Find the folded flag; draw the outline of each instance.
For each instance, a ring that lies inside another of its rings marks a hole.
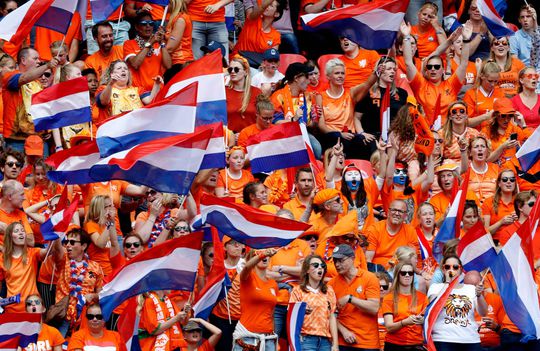
[[[295,239],[311,226],[308,224],[276,216],[270,213],[256,209],[247,205],[232,203],[220,198],[206,194],[202,196],[200,206],[202,224],[210,224],[216,227],[220,232],[225,233],[235,240],[256,249],[285,246]]]
[[[124,151],[119,152],[101,160],[90,169],[90,177],[96,181],[106,181],[117,179],[128,181],[133,183],[145,185],[158,191],[163,192],[187,195],[194,179],[201,166],[202,161],[206,153],[207,146],[212,134],[212,130],[207,129],[200,132],[171,136],[146,142]]]
[[[302,346],[301,337],[301,331],[305,315],[307,304],[306,302],[292,302],[288,304],[287,319],[287,335],[289,346],[289,351],[302,351],[301,344]]]
[[[96,182],[90,177],[89,172],[90,168],[98,162],[100,158],[98,147],[95,141],[90,141],[56,153],[47,158],[46,163],[57,170],[47,172],[47,177],[54,182],[61,184],[86,184]]]
[[[106,20],[114,11],[124,4],[124,0],[90,0],[90,2],[92,13],[92,18],[95,23]],[[169,0],[147,0],[146,3],[151,3],[163,6],[167,6],[169,4]]]
[[[103,315],[107,321],[115,308],[130,297],[154,290],[176,290],[193,291],[200,255],[200,251],[202,240],[202,233],[198,232],[168,241],[163,245],[158,245],[139,254],[118,271],[107,277],[108,282],[103,287],[99,294],[99,299]]]
[[[496,259],[497,253],[491,234],[487,232],[481,220],[474,224],[461,239],[457,248],[457,252],[463,265],[464,270],[467,271],[475,270],[480,272],[489,267],[490,263],[495,259]]]
[[[390,89],[386,89],[381,102],[380,113],[381,136],[381,138],[384,142],[388,142],[388,130],[390,126]]]
[[[174,135],[190,133],[194,132],[198,83],[194,82],[168,98],[110,119],[102,123],[96,133],[97,142],[101,156],[105,157],[130,148],[145,142]]]
[[[0,351],[18,351],[19,345],[19,337],[14,337],[16,338],[13,338],[3,342],[0,342]]]
[[[408,0],[380,0],[364,4],[360,4],[329,11],[312,14],[308,14],[301,17],[305,30],[330,30],[339,36],[347,38],[364,48],[372,50],[385,49],[392,47],[397,36],[402,21],[405,15],[409,2]]]
[[[196,120],[196,126],[220,122],[227,126],[227,109],[221,51],[217,50],[191,63],[174,76],[159,92],[154,101],[159,101],[173,94],[194,82],[198,82]]]
[[[450,284],[447,285],[446,288],[441,290],[437,297],[430,302],[426,308],[424,315],[424,322],[423,331],[424,341],[426,344],[428,351],[436,351],[436,349],[432,339],[432,331],[437,319],[446,303],[449,296],[456,284],[460,281],[460,277],[455,277]]]
[[[507,36],[511,36],[515,34],[502,19],[497,11],[494,6],[492,0],[477,0],[477,6],[488,29],[491,34],[496,38]]]
[[[50,241],[58,239],[63,239],[75,212],[77,212],[79,199],[80,195],[76,194],[73,199],[69,207],[60,210],[56,212],[45,222],[40,226],[41,232],[43,236],[44,240]],[[67,193],[67,185],[64,189]]]
[[[431,258],[429,257],[433,257],[432,250],[428,241],[419,227],[415,230],[417,231],[417,236],[419,244],[421,256],[422,260],[425,260]]]
[[[138,306],[137,297],[131,297],[128,301],[123,313],[119,316],[118,322],[117,329],[125,343],[127,351],[141,351],[141,347],[139,341],[139,329],[140,315],[137,311]]]
[[[540,158],[540,128],[536,128],[532,135],[527,139],[519,149],[515,155],[519,162],[523,172],[527,172],[537,163]]]
[[[247,142],[248,157],[252,168],[252,173],[269,172],[275,170],[304,165],[309,163],[309,157],[305,143],[302,134],[299,123],[295,122],[290,122],[273,126],[250,137]]]
[[[92,116],[90,98],[87,79],[83,76],[69,81],[61,82],[32,95],[32,104],[30,108],[30,114],[32,115],[36,132],[40,131],[58,128],[92,121]]]
[[[27,346],[31,343],[35,343],[37,341],[38,335],[41,329],[41,314],[29,313],[4,313],[0,315],[0,342],[5,342],[19,337],[19,341],[18,345],[23,348]]]
[[[2,20],[2,24],[0,27],[0,38],[9,41],[17,46],[22,43],[30,33],[33,26],[39,26],[63,33],[67,33],[73,14],[79,1],[69,0],[30,0],[19,7],[7,15]]]

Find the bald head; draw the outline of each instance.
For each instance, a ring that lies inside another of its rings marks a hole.
[[[477,285],[481,282],[482,278],[479,272],[477,271],[470,271],[466,273],[464,277],[464,283],[467,284],[473,285]]]

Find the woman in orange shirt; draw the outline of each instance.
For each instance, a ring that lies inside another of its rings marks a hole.
[[[508,37],[502,37],[498,38],[494,38],[491,43],[490,59],[495,61],[501,69],[500,79],[497,86],[502,89],[502,90],[507,97],[512,97],[517,94],[518,90],[519,77],[519,73],[525,66],[522,61],[513,56],[510,52],[509,42]]]
[[[484,222],[494,239],[498,240],[498,233],[506,227],[514,222],[518,217],[515,212],[514,205],[514,198],[518,192],[516,184],[516,174],[511,170],[507,169],[501,171],[497,178],[495,195],[484,202],[482,209]]]
[[[227,160],[228,166],[229,167],[219,171],[218,182],[215,191],[216,196],[221,197],[231,196],[238,200],[241,200],[243,195],[243,190],[246,184],[255,180],[251,172],[243,169],[245,165],[245,152],[243,147],[234,146],[236,147],[231,148]]]
[[[335,351],[339,350],[337,325],[336,318],[336,297],[332,287],[326,284],[325,279],[327,267],[322,258],[317,255],[310,255],[303,260],[300,276],[300,285],[294,287],[291,293],[290,302],[307,302],[306,313],[301,330],[302,340],[302,350],[307,351]]]
[[[248,255],[246,264],[240,275],[240,294],[241,316],[233,334],[234,344],[233,351],[241,351],[247,348],[251,349],[250,345],[257,345],[256,349],[268,351],[275,351],[277,348],[277,336],[274,332],[274,310],[277,303],[277,298],[278,286],[275,281],[267,278],[266,274],[266,270],[268,266],[269,258],[276,254],[277,250],[274,248],[256,251],[252,249]]]
[[[170,16],[171,20],[167,23],[167,32],[170,33],[166,46],[168,52],[170,53],[173,65],[177,64],[182,65],[194,60],[192,49],[192,24],[191,19],[188,13],[187,8],[189,1],[181,0],[170,0],[169,6]]]
[[[438,22],[437,16],[438,6],[432,2],[426,2],[420,9],[417,15],[418,17],[418,25],[412,26],[411,29],[411,34],[417,37],[417,46],[420,59],[427,57],[434,51],[436,50],[439,44],[444,42],[447,40],[444,30]]]
[[[415,267],[409,261],[402,261],[395,266],[394,273],[394,279],[390,293],[384,297],[382,304],[382,311],[387,331],[384,351],[423,349],[423,344],[422,327],[424,320],[423,313],[428,303],[426,295],[415,290],[414,283]]]
[[[457,101],[449,104],[448,116],[445,123],[442,128],[443,132],[443,154],[445,159],[451,159],[456,162],[460,162],[461,158],[461,153],[465,153],[467,151],[466,146],[467,141],[481,134],[475,129],[467,127],[468,113],[466,104],[462,101]]]
[[[496,186],[496,180],[499,173],[499,167],[496,163],[488,162],[490,151],[490,141],[483,135],[478,135],[470,141],[468,149],[469,162],[462,162],[462,173],[465,173],[470,168],[470,177],[468,189],[476,194],[480,204],[481,204],[488,198],[494,195]]]
[[[106,195],[97,195],[92,198],[85,221],[83,229],[90,235],[92,242],[88,248],[87,253],[90,259],[98,263],[101,267],[105,276],[112,273],[112,266],[110,261],[108,245],[110,240],[117,240],[115,222],[117,211],[113,205],[110,197]]]

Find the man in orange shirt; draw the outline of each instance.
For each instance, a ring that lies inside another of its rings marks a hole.
[[[389,215],[388,219],[376,223],[369,227],[366,232],[369,244],[366,253],[366,257],[367,261],[382,265],[388,268],[388,262],[392,257],[399,246],[409,246],[414,247],[419,256],[419,246],[416,232],[413,226],[404,223],[405,216],[407,212],[407,205],[404,200],[396,199],[391,202],[389,208]]]
[[[379,281],[375,274],[360,268],[356,268],[354,264],[355,254],[352,248],[346,244],[340,244],[333,251],[332,256],[338,275],[329,282],[335,293],[339,310],[337,319],[338,325],[340,350],[344,351],[363,350],[380,350],[378,327],[378,313],[380,302],[380,288]]]
[[[25,198],[24,189],[21,183],[20,183],[15,180],[7,180],[3,185],[0,191],[1,198],[0,203],[0,244],[3,244],[3,236],[8,225],[14,222],[21,222],[25,228],[27,245],[33,247],[34,245],[34,239],[33,232],[25,212],[21,210]]]
[[[376,51],[363,49],[357,44],[345,37],[340,37],[340,44],[344,54],[338,58],[345,64],[346,72],[344,87],[346,90],[352,87],[363,83],[368,80],[369,76],[374,72],[376,64],[380,57]]]
[[[295,176],[295,196],[290,200],[284,204],[283,209],[290,210],[293,214],[295,220],[300,220],[306,209],[311,204],[313,193],[315,186],[314,178],[313,173],[311,169],[306,167],[298,169]]]
[[[102,75],[113,61],[124,59],[123,51],[123,47],[119,45],[113,46],[114,37],[112,25],[106,21],[95,24],[92,28],[92,33],[98,44],[99,50],[86,58],[85,63],[85,68],[92,68],[98,73],[98,77],[100,80]]]
[[[129,67],[132,75],[132,82],[133,86],[141,87],[146,91],[151,91],[154,84],[154,78],[163,74],[164,71],[170,68],[172,64],[171,57],[166,47],[164,40],[165,31],[163,27],[159,27],[159,29],[153,34],[153,22],[150,13],[146,12],[140,12],[135,19],[135,27],[137,34],[133,40],[129,40],[124,43],[123,48],[125,60]]]
[[[318,244],[325,240],[327,234],[337,222],[341,215],[343,214],[344,210],[343,202],[341,192],[332,188],[328,188],[320,191],[314,196],[312,206],[309,207],[309,215],[307,211],[302,217],[301,220],[306,221],[310,218],[308,223],[312,225],[311,229],[315,231],[319,234]],[[308,217],[311,212],[312,207],[315,212],[315,216]]]

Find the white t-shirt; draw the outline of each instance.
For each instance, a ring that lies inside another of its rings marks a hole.
[[[462,284],[461,288],[454,288],[450,294],[433,327],[432,334],[433,341],[441,342],[464,343],[462,344],[480,343],[480,337],[478,331],[478,325],[475,320],[474,315],[477,304],[477,300],[474,285]],[[430,286],[429,290],[427,295],[430,299],[436,297],[442,290],[446,288],[447,284],[439,283]]]
[[[280,72],[276,70],[276,71],[273,76],[269,78],[265,76],[263,72],[259,72],[253,76],[251,81],[251,85],[260,89],[263,84],[267,84],[276,83],[282,79],[283,79],[284,75]]]

